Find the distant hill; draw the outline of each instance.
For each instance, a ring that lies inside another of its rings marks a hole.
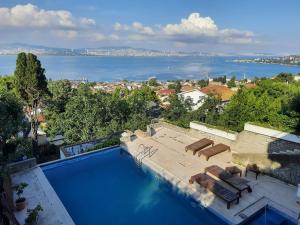
[[[140,48],[135,48],[124,46],[110,47],[88,48],[77,48],[73,49],[69,48],[64,48],[50,47],[39,45],[32,45],[21,43],[14,43],[10,44],[0,44],[0,55],[15,55],[21,52],[30,52],[34,54],[41,55],[46,55],[69,56],[122,56],[145,57],[175,56],[181,57],[184,56],[245,56],[245,54],[238,54],[230,53],[226,54],[222,53],[195,52],[171,51],[163,51],[155,50]],[[250,53],[246,56],[264,56],[264,53]]]
[[[254,63],[271,64],[278,64],[291,65],[300,66],[300,55],[289,55],[291,56],[274,57],[268,58],[264,58],[246,59],[242,59],[232,60],[236,62],[247,63]]]

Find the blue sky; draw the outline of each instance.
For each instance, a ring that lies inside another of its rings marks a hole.
[[[286,54],[300,53],[300,0],[294,0],[213,0],[108,0],[44,0],[32,1],[0,0],[0,43],[20,42],[61,47],[90,47],[123,46],[141,47],[154,49],[167,50],[219,52],[240,52],[244,53],[261,52]]]

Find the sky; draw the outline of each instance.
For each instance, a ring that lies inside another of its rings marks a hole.
[[[171,51],[197,51],[215,53],[262,53],[285,54],[300,54],[300,0],[164,0],[59,0],[0,0],[0,43],[22,43],[58,47],[74,48],[124,46]]]

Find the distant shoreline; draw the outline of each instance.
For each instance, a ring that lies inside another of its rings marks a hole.
[[[227,62],[243,63],[252,64],[250,63],[256,64],[260,64],[275,65],[289,66],[296,67],[300,67],[300,65],[286,63],[282,63],[268,62],[260,62],[247,60],[243,61],[245,60],[228,60]]]

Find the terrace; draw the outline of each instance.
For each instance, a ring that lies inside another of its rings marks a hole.
[[[289,185],[277,179],[265,175],[261,176],[256,180],[254,174],[250,173],[247,177],[253,190],[253,193],[243,193],[239,205],[233,204],[229,210],[226,210],[226,204],[211,193],[205,191],[196,184],[190,185],[189,180],[191,176],[204,171],[206,167],[213,165],[217,165],[223,168],[234,165],[232,162],[232,152],[223,152],[211,158],[207,161],[203,158],[189,152],[185,152],[185,146],[194,142],[202,138],[208,138],[212,140],[216,143],[224,143],[231,146],[235,143],[232,141],[205,133],[196,132],[195,136],[188,135],[177,129],[175,130],[169,127],[160,126],[156,128],[151,137],[140,135],[135,139],[130,142],[126,142],[124,146],[132,155],[136,155],[140,150],[139,145],[149,146],[153,149],[159,149],[150,157],[144,158],[143,163],[148,164],[150,167],[155,168],[158,173],[170,180],[177,186],[188,193],[193,195],[201,204],[215,212],[222,217],[234,224],[238,224],[258,210],[266,205],[271,205],[284,212],[291,217],[296,219],[299,206],[295,199],[297,190],[295,186]]]
[[[235,141],[208,133],[196,131],[188,132],[184,129],[162,123],[154,125],[150,135],[141,131],[137,131],[132,139],[124,139],[121,147],[129,152],[132,156],[136,156],[141,150],[141,146],[149,147],[152,153],[150,157],[143,158],[142,163],[151,168],[162,177],[170,182],[182,192],[192,196],[204,206],[230,224],[239,224],[267,205],[274,207],[295,220],[296,220],[299,212],[299,206],[296,202],[296,187],[285,183],[279,180],[266,175],[260,175],[256,181],[254,174],[250,173],[247,177],[253,190],[252,193],[243,192],[239,204],[232,204],[230,209],[226,209],[226,204],[212,193],[206,191],[197,184],[189,184],[190,177],[196,174],[204,171],[206,167],[213,165],[217,165],[223,168],[234,165],[232,153],[234,153],[235,145]],[[30,184],[24,194],[28,197],[29,208],[39,203],[43,204],[44,210],[40,216],[39,225],[67,224],[75,224],[71,217],[66,209],[45,176],[39,165],[35,167],[13,174],[12,179],[13,185],[24,181]],[[223,143],[232,147],[233,151],[221,153],[212,157],[207,161],[202,157],[194,156],[191,151],[186,152],[184,147],[202,138],[207,138],[212,140],[216,143]],[[26,215],[26,211],[16,212],[16,216],[22,225]],[[91,153],[82,153],[88,155]]]

